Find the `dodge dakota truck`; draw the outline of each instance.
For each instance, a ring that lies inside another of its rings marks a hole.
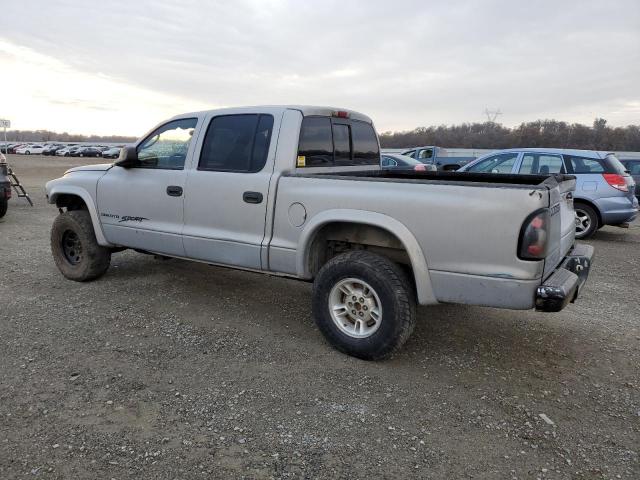
[[[47,199],[60,210],[51,230],[51,248],[55,264],[66,278],[78,281],[94,280],[107,272],[112,253],[125,249],[313,281],[312,312],[320,331],[339,351],[365,359],[381,359],[399,348],[409,336],[415,323],[416,305],[432,305],[440,302],[556,312],[575,300],[590,271],[593,248],[574,244],[573,177],[564,175],[506,175],[445,172],[381,171],[379,143],[371,118],[353,111],[313,106],[272,106],[223,109],[179,115],[156,126],[133,146],[124,148],[116,163],[76,167],[46,184]]]

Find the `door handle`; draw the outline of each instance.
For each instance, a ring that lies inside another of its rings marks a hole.
[[[166,190],[166,193],[170,196],[174,196],[178,197],[182,195],[184,189],[180,186],[168,186]]]
[[[243,199],[246,203],[250,203],[257,204],[261,203],[263,199],[263,195],[259,192],[254,192],[248,191],[243,193]]]

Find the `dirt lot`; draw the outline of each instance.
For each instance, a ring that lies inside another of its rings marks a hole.
[[[598,258],[580,302],[555,315],[444,305],[420,310],[418,328],[404,349],[392,360],[371,364],[336,353],[323,340],[310,317],[310,284],[128,252],[115,254],[108,274],[96,282],[83,284],[66,281],[56,269],[49,251],[49,229],[57,210],[44,202],[43,185],[79,159],[10,156],[10,161],[35,201],[33,209],[14,197],[0,229],[0,478],[498,478],[640,478],[640,223],[628,230],[604,227],[593,240]]]

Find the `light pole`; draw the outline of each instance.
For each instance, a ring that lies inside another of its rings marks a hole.
[[[6,133],[7,129],[11,127],[11,123],[10,120],[2,119],[0,119],[0,126],[2,126],[4,130],[4,138],[5,156],[8,155],[8,150],[7,137]]]

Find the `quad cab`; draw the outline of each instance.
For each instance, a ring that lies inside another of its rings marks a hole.
[[[378,139],[370,117],[352,111],[310,106],[271,106],[215,110],[179,115],[153,128],[134,145],[124,149],[116,163],[76,167],[46,185],[48,200],[61,210],[51,230],[51,247],[56,264],[65,277],[79,282],[95,279],[107,272],[112,254],[126,248],[166,256],[313,281],[312,313],[320,330],[337,350],[365,359],[381,359],[398,349],[408,338],[415,324],[416,305],[455,303],[514,309],[560,310],[575,299],[589,272],[593,248],[574,244],[573,177],[564,175],[505,175],[381,170]]]

